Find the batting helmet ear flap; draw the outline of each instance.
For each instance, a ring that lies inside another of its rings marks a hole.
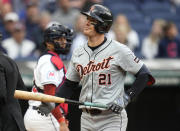
[[[95,25],[94,25],[96,32],[101,33],[99,34],[107,33],[108,32],[110,27],[109,26],[107,23],[103,23],[99,22]]]

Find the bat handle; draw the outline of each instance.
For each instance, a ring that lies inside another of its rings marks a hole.
[[[78,105],[82,105],[96,107],[103,108],[107,109],[109,107],[107,105],[95,103],[87,102],[81,102],[73,100],[67,99],[66,98],[64,103]]]
[[[107,109],[108,107],[108,106],[103,104],[99,104],[88,102],[84,102],[85,107],[86,106],[90,106],[95,107],[103,108]]]
[[[64,103],[77,105],[84,105],[84,103],[82,102],[77,101],[68,99],[67,100],[66,98]]]

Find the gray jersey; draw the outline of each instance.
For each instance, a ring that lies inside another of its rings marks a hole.
[[[80,96],[80,101],[84,102],[86,101],[96,103],[100,103],[109,105],[115,102],[120,105],[123,106],[123,101],[124,85],[126,74],[126,72],[131,72],[129,73],[135,74],[139,71],[143,64],[126,45],[124,45],[114,40],[107,39],[107,41],[101,46],[93,51],[89,48],[87,44],[81,47],[76,49],[73,53],[68,70],[66,75],[67,79],[71,80],[72,81],[81,82],[82,86],[82,88]]]

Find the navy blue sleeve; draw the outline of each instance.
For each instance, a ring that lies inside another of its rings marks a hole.
[[[64,98],[68,98],[69,99],[72,95],[74,92],[74,90],[78,88],[79,86],[79,82],[69,81],[71,80],[66,79],[64,83],[58,90],[57,92],[56,90],[56,96]]]
[[[135,76],[136,78],[131,87],[131,88],[126,91],[127,95],[129,95],[131,99],[131,100],[138,96],[143,90],[146,86],[149,86],[154,84],[155,82],[155,80],[148,69],[144,64]]]

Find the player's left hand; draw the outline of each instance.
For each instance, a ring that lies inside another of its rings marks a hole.
[[[42,103],[38,108],[38,113],[42,114],[43,116],[43,114],[47,116],[53,109],[55,107],[54,103],[50,103],[46,102],[47,103],[43,102]]]
[[[68,127],[66,122],[61,122],[60,125],[60,131],[69,131]]]
[[[130,101],[130,97],[125,93],[124,92],[123,98],[124,106],[121,106],[115,103],[114,103],[108,107],[108,110],[110,110],[118,114],[128,105]]]
[[[123,109],[124,108],[120,106],[115,103],[114,103],[108,107],[108,110],[110,110],[114,112],[115,113],[119,114]]]

